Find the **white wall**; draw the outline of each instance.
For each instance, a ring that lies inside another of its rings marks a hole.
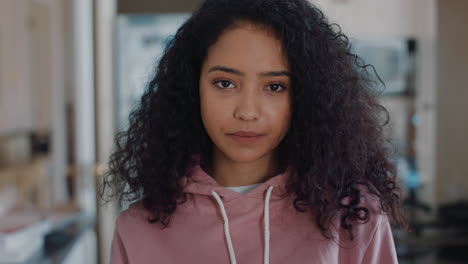
[[[30,131],[32,127],[30,75],[28,65],[30,52],[28,48],[28,44],[30,40],[28,32],[29,30],[29,20],[27,4],[27,0],[2,0],[0,4],[0,134]]]
[[[437,117],[437,198],[438,203],[452,202],[462,198],[468,199],[468,99],[468,31],[466,27],[468,23],[468,1],[452,0],[438,0],[439,27],[438,25],[438,79],[437,106],[438,110]]]

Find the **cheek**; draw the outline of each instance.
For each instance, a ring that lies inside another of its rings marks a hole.
[[[221,102],[213,93],[208,92],[202,88],[200,91],[200,108],[202,119],[206,129],[209,131],[217,130],[216,129],[220,125],[222,121],[227,119],[222,115],[227,112],[226,105]]]
[[[272,128],[276,137],[281,138],[286,134],[289,127],[289,125],[291,117],[291,108],[289,103],[278,103],[280,104],[273,105],[273,106],[269,111],[269,117]]]

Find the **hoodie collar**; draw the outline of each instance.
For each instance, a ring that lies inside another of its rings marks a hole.
[[[221,198],[225,202],[242,197],[265,200],[265,193],[270,186],[274,187],[272,191],[270,200],[280,200],[282,195],[287,191],[285,187],[288,179],[288,172],[290,168],[282,173],[275,175],[264,182],[261,183],[248,193],[244,195],[229,189],[216,182],[214,178],[201,168],[200,163],[199,155],[193,155],[192,157],[194,161],[193,165],[189,170],[182,180],[184,187],[184,192],[201,195],[212,196],[213,189]]]

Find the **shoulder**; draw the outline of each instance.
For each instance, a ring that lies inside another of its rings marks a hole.
[[[120,212],[116,218],[114,234],[111,246],[111,259],[110,263],[122,264],[130,262],[128,257],[133,258],[136,250],[137,250],[142,237],[148,232],[148,214],[142,205],[140,200],[129,205],[128,208]]]
[[[392,237],[392,233],[387,213],[382,209],[381,200],[378,193],[376,194],[371,191],[367,185],[359,185],[355,187],[359,190],[360,199],[356,207],[361,210],[367,211],[367,218],[357,220],[352,223],[352,229],[353,239],[349,241],[349,231],[342,228],[340,224],[342,219],[338,219],[336,224],[339,225],[339,239],[338,243],[340,246],[340,262],[346,262],[349,258],[354,259],[359,263],[395,263],[396,255]]]
[[[396,251],[393,238],[392,230],[389,218],[386,212],[382,209],[381,200],[378,195],[371,192],[370,191],[367,186],[360,186],[361,194],[361,202],[363,207],[367,208],[369,214],[369,218],[367,223],[361,225],[357,228],[360,235],[357,242],[359,250],[363,256],[362,263],[374,263],[391,264],[398,263]]]
[[[118,214],[116,221],[116,227],[120,232],[124,232],[129,229],[133,228],[134,226],[142,224],[148,221],[149,214],[147,210],[144,208],[141,199],[129,205],[129,207]]]
[[[357,186],[357,188],[360,192],[360,200],[357,207],[365,208],[368,214],[368,219],[364,222],[365,230],[373,235],[379,230],[380,226],[385,225],[388,221],[387,213],[383,210],[381,200],[380,195],[376,190],[376,194],[369,189],[374,187],[369,184],[370,188],[367,186],[362,184]]]

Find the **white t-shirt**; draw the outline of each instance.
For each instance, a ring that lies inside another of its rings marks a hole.
[[[247,193],[252,190],[257,186],[261,184],[259,183],[255,184],[242,186],[237,186],[225,187],[227,188],[234,191],[239,193],[243,195],[247,194]]]

